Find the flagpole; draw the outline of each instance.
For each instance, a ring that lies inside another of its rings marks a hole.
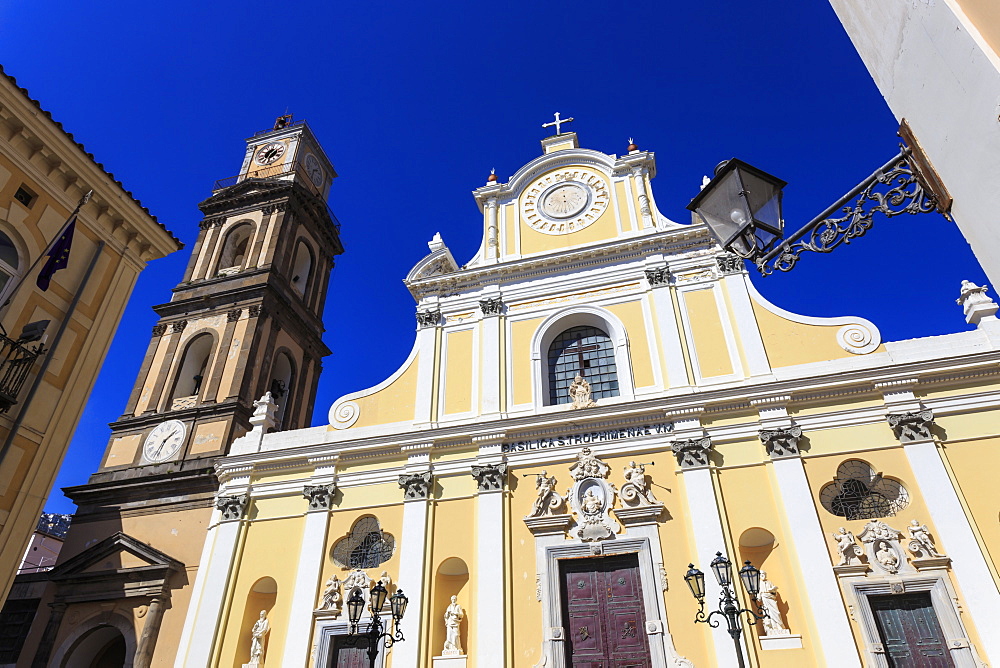
[[[82,207],[89,202],[93,194],[93,190],[88,190],[79,201],[59,231],[47,245],[45,249],[15,283],[6,300],[0,305],[0,309],[6,308],[12,301],[17,291],[39,264],[49,253],[55,244],[62,236],[65,232],[67,228],[77,215]]]

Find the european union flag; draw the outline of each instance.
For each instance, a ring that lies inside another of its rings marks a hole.
[[[48,254],[48,259],[42,268],[36,281],[36,285],[44,292],[49,288],[51,279],[55,272],[67,266],[75,228],[76,215],[74,215],[65,228],[61,236],[52,246]]]

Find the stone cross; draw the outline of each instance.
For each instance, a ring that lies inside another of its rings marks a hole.
[[[564,123],[573,121],[574,120],[573,116],[567,119],[561,119],[559,111],[554,113],[555,120],[552,122],[542,124],[543,128],[555,126],[556,130],[556,135],[561,134],[561,124]]]

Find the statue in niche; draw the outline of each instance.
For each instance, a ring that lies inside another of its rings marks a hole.
[[[342,604],[341,582],[338,577],[335,575],[327,581],[322,596],[322,601],[319,609],[333,611],[337,617],[341,612]]]
[[[842,526],[838,531],[832,535],[837,544],[837,548],[841,557],[838,566],[853,565],[862,563],[859,558],[864,552],[856,542],[854,534]]]
[[[911,540],[910,547],[912,553],[923,552],[926,556],[933,557],[943,557],[944,555],[938,552],[929,534],[929,528],[925,525],[921,525],[918,520],[914,519],[907,528]]]
[[[789,630],[784,625],[781,620],[781,614],[778,608],[777,594],[778,588],[768,579],[765,571],[760,571],[760,578],[759,591],[761,604],[766,614],[763,620],[763,627],[767,636],[780,635],[789,635]]]
[[[577,374],[574,379],[568,390],[572,403],[572,407],[576,409],[592,407],[597,405],[595,401],[591,399],[592,393],[590,385],[580,374]]]
[[[578,481],[590,478],[606,478],[610,469],[610,467],[593,455],[590,448],[584,447],[578,455],[578,459],[570,468],[570,473],[573,478]]]
[[[447,608],[444,615],[444,619],[446,630],[446,638],[442,655],[445,656],[458,656],[464,653],[461,645],[460,632],[460,626],[465,614],[464,610],[457,602],[457,596],[453,595],[451,598],[451,603]]]
[[[556,484],[556,478],[548,476],[546,471],[543,470],[536,478],[536,484],[537,496],[533,504],[531,512],[528,517],[540,517],[548,513],[554,513],[563,503],[562,497],[554,491]]]
[[[897,573],[899,564],[899,557],[892,548],[887,540],[880,540],[876,545],[875,556],[879,563],[890,573]]]
[[[264,640],[270,629],[265,610],[261,610],[259,618],[252,628],[251,632],[252,638],[251,638],[250,661],[246,666],[255,667],[260,666],[263,662],[263,646]]]
[[[651,505],[657,502],[645,478],[645,468],[643,464],[637,464],[632,460],[624,470],[624,475],[626,482],[622,487],[620,493],[623,500],[631,505],[639,505],[646,506]]]
[[[598,515],[603,509],[603,501],[594,494],[593,488],[589,488],[586,492],[581,501],[581,508],[586,515]]]

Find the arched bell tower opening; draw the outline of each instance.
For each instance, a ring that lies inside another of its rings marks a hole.
[[[218,259],[216,271],[217,276],[241,272],[246,265],[250,242],[254,229],[253,223],[248,222],[241,222],[232,227],[227,233]]]
[[[168,407],[169,410],[192,406],[197,402],[202,390],[214,347],[214,337],[209,333],[203,333],[196,336],[187,344],[182,359],[175,377],[173,390]]]

